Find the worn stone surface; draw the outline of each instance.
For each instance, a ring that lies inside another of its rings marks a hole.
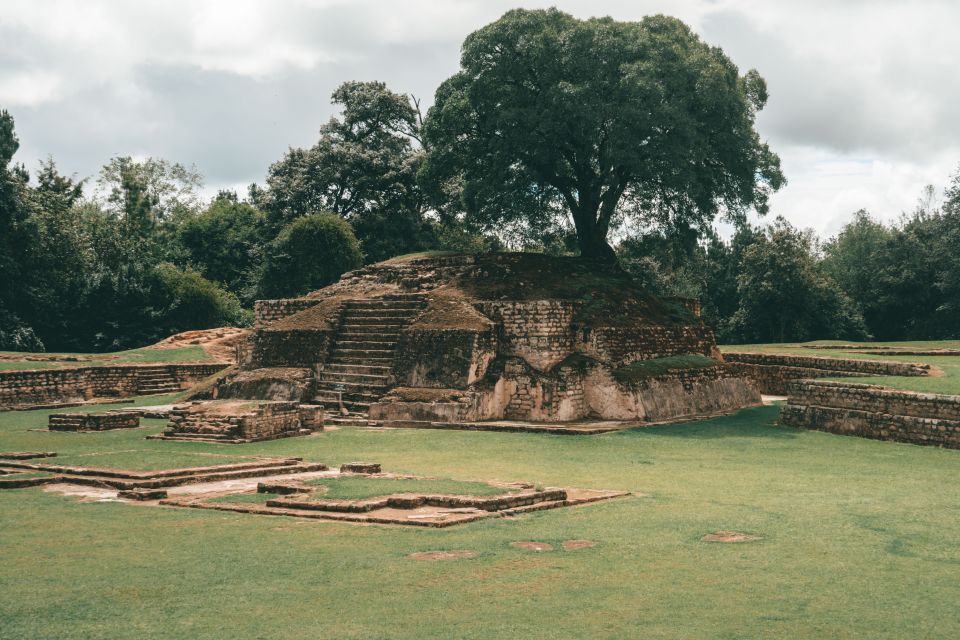
[[[626,298],[594,271],[570,272],[584,282],[602,282],[603,293],[570,286],[550,270],[554,266],[570,269],[573,262],[541,256],[494,254],[390,261],[345,274],[339,282],[301,299],[257,302],[257,328],[248,342],[249,357],[240,372],[220,385],[218,397],[267,398],[265,390],[235,382],[256,369],[264,380],[272,377],[268,370],[302,370],[314,379],[298,387],[299,399],[323,403],[329,409],[384,421],[575,420],[589,417],[651,420],[724,411],[760,403],[759,394],[736,369],[722,367],[694,373],[670,372],[640,385],[629,386],[614,379],[612,371],[638,361],[684,356],[718,356],[713,333],[699,318],[697,301],[647,299],[628,284]],[[396,387],[463,391],[457,399],[402,398],[389,391]],[[612,281],[629,277],[611,272]]]
[[[154,393],[168,393],[178,391],[192,383],[212,375],[227,367],[227,363],[183,363],[158,365],[118,365],[38,370],[12,371],[0,371],[0,409],[32,404],[81,401],[97,398],[115,398]]]
[[[48,418],[48,431],[96,431],[117,429],[138,428],[140,420],[139,414],[123,412],[105,412],[101,413],[60,413],[50,414]]]
[[[780,424],[861,437],[951,448],[960,448],[960,396],[917,393],[874,385],[807,380],[790,383],[788,401],[781,407]]]
[[[310,433],[310,429],[302,426],[299,404],[295,402],[273,401],[202,401],[176,406],[170,413],[170,420],[163,434],[164,438],[211,440],[235,442],[266,440]]]
[[[926,364],[873,360],[836,358],[813,356],[728,352],[722,355],[737,374],[750,379],[758,386],[762,393],[785,395],[791,381],[804,379],[867,376],[923,376],[930,375],[930,366]]]

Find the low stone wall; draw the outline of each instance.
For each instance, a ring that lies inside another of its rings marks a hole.
[[[590,412],[607,419],[633,419],[651,422],[669,421],[681,418],[725,413],[761,404],[760,392],[753,383],[739,375],[735,369],[722,366],[694,369],[680,369],[623,384],[615,382],[605,368],[592,369],[585,382],[585,401]]]
[[[51,414],[48,418],[48,431],[96,431],[116,429],[135,428],[139,427],[139,415],[134,413],[120,413],[105,412],[101,413],[61,413]]]
[[[763,393],[787,395],[790,383],[797,380],[832,377],[881,376],[922,376],[929,375],[930,365],[892,361],[853,359],[732,352],[726,352],[723,357],[739,375],[751,378]]]
[[[74,402],[107,397],[124,397],[136,395],[147,388],[143,380],[145,372],[157,373],[168,376],[182,388],[212,375],[229,366],[225,363],[180,363],[157,365],[119,365],[38,370],[0,371],[0,410],[45,403]]]
[[[300,298],[289,299],[257,300],[254,305],[255,325],[261,327],[281,319],[288,317],[315,305],[320,301],[316,299]]]
[[[790,383],[787,403],[781,408],[780,423],[785,425],[862,437],[960,449],[960,396],[914,393],[875,385],[807,380]]]
[[[302,407],[296,402],[268,402],[252,402],[244,404],[229,403],[229,407],[214,402],[175,406],[171,412],[168,426],[163,435],[167,438],[180,439],[215,440],[235,442],[267,440],[305,433],[318,426],[322,430],[322,417],[317,406]],[[301,417],[310,423],[312,427],[303,426]]]

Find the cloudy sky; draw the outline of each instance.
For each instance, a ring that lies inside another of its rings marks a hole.
[[[13,112],[21,144],[17,159],[31,167],[51,153],[63,172],[91,177],[113,155],[156,156],[196,166],[204,175],[208,192],[263,180],[267,167],[290,146],[308,146],[316,140],[318,128],[334,111],[328,95],[344,79],[382,80],[395,90],[431,100],[437,84],[456,71],[462,38],[512,7],[556,6],[578,16],[607,15],[630,21],[652,13],[667,13],[685,20],[709,43],[722,47],[743,70],[756,67],[767,80],[771,100],[757,122],[761,134],[781,156],[789,184],[774,199],[774,210],[794,223],[830,235],[862,207],[889,221],[913,207],[924,184],[943,187],[960,162],[960,38],[960,2],[863,0],[784,2],[765,0],[605,0],[545,2],[482,0],[3,0],[0,22],[0,107]]]

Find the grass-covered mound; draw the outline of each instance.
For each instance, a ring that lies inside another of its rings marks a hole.
[[[720,362],[712,358],[700,355],[693,354],[689,355],[682,355],[638,361],[612,371],[616,381],[626,384],[636,383],[647,378],[659,376],[680,370],[705,369],[720,366]]]

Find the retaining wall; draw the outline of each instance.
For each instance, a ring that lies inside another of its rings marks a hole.
[[[0,371],[0,409],[8,409],[28,405],[65,402],[76,402],[105,397],[125,397],[139,394],[142,373],[158,371],[167,374],[182,387],[207,377],[229,366],[225,363],[182,363],[178,364],[144,365],[119,365],[36,370]]]
[[[780,420],[781,424],[820,431],[878,439],[955,448],[960,448],[960,396],[915,393],[874,385],[838,382],[806,380],[790,383],[788,401],[781,409]]]
[[[929,364],[874,360],[832,358],[824,357],[732,352],[725,352],[722,357],[737,373],[754,381],[763,393],[782,395],[786,395],[790,383],[797,380],[832,377],[877,376],[922,376],[929,375]]]

